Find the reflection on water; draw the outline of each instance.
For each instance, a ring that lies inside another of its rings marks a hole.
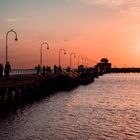
[[[69,92],[59,92],[52,96],[29,105],[25,105],[14,110],[9,112],[9,114],[4,116],[4,113],[0,118],[0,140],[20,140],[18,139],[26,140],[44,140],[48,139],[52,140],[75,139],[83,140],[92,139],[108,140],[115,139],[140,139],[140,74],[109,74],[94,80],[96,81],[89,85],[85,86],[81,86],[74,90]]]

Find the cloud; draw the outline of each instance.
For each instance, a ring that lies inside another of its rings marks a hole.
[[[136,25],[132,25],[124,27],[116,31],[117,32],[122,32],[127,31],[138,28],[140,27],[140,24],[134,24]]]
[[[87,4],[96,5],[101,5],[114,6],[118,6],[123,4],[125,2],[122,0],[81,0],[79,1],[83,2]]]
[[[9,22],[14,22],[26,20],[25,18],[17,18],[9,17],[11,18],[7,18],[6,21]]]
[[[77,0],[83,3],[88,5],[99,6],[103,6],[107,8],[113,8],[111,9],[118,8],[118,11],[122,14],[128,15],[131,16],[138,16],[140,13],[140,0]]]
[[[128,9],[124,9],[120,10],[120,13],[123,14],[130,16],[139,16],[140,12],[140,7],[136,6],[137,7],[133,6],[135,7],[129,7]]]

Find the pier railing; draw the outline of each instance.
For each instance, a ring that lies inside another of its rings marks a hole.
[[[37,74],[37,70],[34,68],[30,68],[32,69],[12,69],[10,73],[11,76],[22,75],[28,75]],[[64,68],[60,71],[64,74],[69,75],[73,75],[78,76],[79,74],[78,73],[78,69],[70,69],[69,72],[67,68]],[[47,71],[44,73],[48,74],[50,73],[54,73],[54,69],[51,69],[51,72],[47,72]],[[55,72],[58,73],[59,73],[59,71]]]
[[[10,73],[10,75],[22,75],[35,74],[37,73],[37,70],[35,69],[12,69]],[[46,70],[46,73],[54,73],[54,69],[52,69],[51,72],[47,72]],[[66,73],[67,70],[66,69],[62,69],[62,72]],[[58,74],[58,71],[57,72]]]
[[[37,70],[35,69],[12,69],[10,73],[10,75],[26,75],[37,74]],[[46,70],[46,73],[54,73],[54,69],[52,69],[51,72],[47,72]],[[63,72],[66,72],[66,69],[62,69]],[[57,72],[58,74],[58,71]]]
[[[12,69],[10,73],[10,75],[25,75],[32,74],[36,74],[36,69]]]

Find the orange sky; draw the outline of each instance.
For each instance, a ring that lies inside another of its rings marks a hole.
[[[75,52],[77,56],[81,54],[84,58],[86,57],[91,60],[98,62],[102,57],[107,57],[114,67],[140,67],[140,21],[140,0],[112,0],[114,1],[106,0],[38,0],[23,0],[25,1],[17,0],[11,1],[9,0],[0,2],[0,13],[4,13],[0,17],[1,24],[0,25],[0,63],[5,63],[5,35],[8,30],[13,29],[17,32],[19,41],[17,42],[14,41],[14,36],[11,32],[8,37],[8,58],[13,68],[30,68],[40,63],[40,44],[45,41],[49,44],[50,48],[49,50],[43,48],[43,64],[53,66],[54,64],[58,64],[59,49],[62,48],[67,51],[67,55],[61,55],[61,63],[63,67],[69,66],[70,53]],[[77,58],[72,58],[72,66],[76,67],[78,62]]]

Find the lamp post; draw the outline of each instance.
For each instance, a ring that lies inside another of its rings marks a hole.
[[[15,34],[15,41],[19,40],[18,39],[17,37],[17,33],[12,29],[10,30],[6,33],[6,64],[8,61],[8,35],[11,31],[12,32]]]
[[[82,61],[82,65],[83,63],[83,58],[80,54],[78,57],[78,67],[79,65],[80,57]]]
[[[60,68],[60,64],[61,58],[60,60],[60,55],[63,50],[65,56],[66,54],[66,50],[64,49],[59,49],[59,66]]]
[[[90,62],[89,59],[85,57],[85,64],[87,67]],[[88,62],[87,63],[87,61],[88,61]]]
[[[86,68],[87,64],[86,62],[87,60],[86,59],[88,58],[84,57],[84,64]]]
[[[49,49],[49,46],[47,42],[43,42],[41,45],[40,50],[40,66],[42,70],[42,49],[44,45],[47,45],[47,49]]]
[[[93,65],[93,61],[94,60],[90,59],[91,68]]]
[[[76,55],[73,51],[70,55],[70,67],[71,69],[72,61],[72,56],[73,54],[75,58],[76,56]]]

